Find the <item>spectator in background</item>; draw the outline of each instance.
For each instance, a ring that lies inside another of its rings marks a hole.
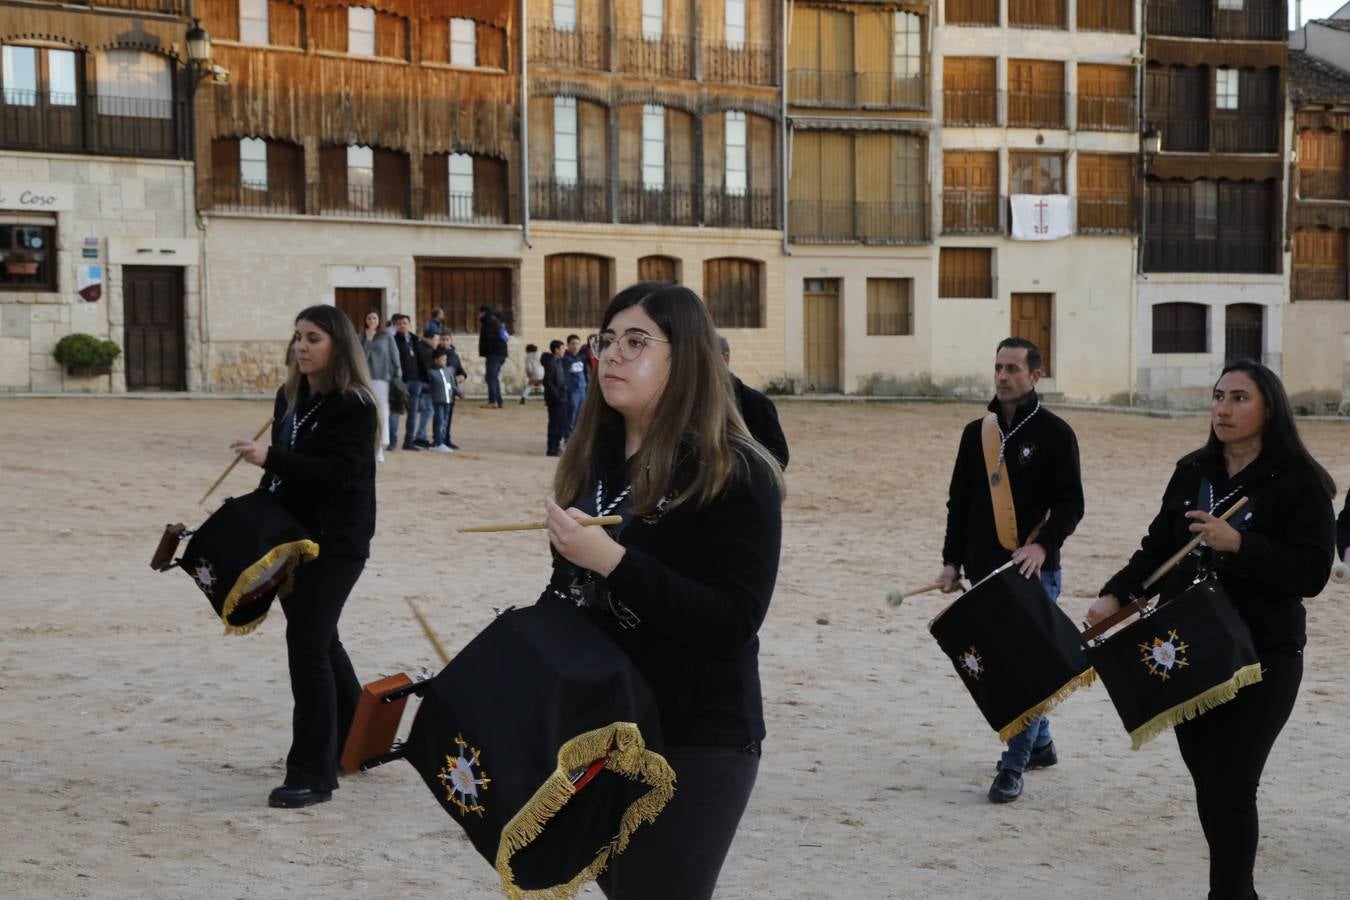
[[[434,350],[438,347],[439,335],[435,334],[429,325],[423,329],[422,339],[416,347],[419,363],[422,367],[423,379],[427,385],[422,394],[416,407],[416,427],[413,433],[413,445],[423,449],[429,449],[433,443],[430,439],[429,432],[434,416],[434,405],[430,390],[431,379],[430,372]],[[410,414],[410,426],[413,418]]]
[[[484,358],[486,369],[485,377],[488,393],[488,402],[482,407],[502,409],[502,399],[500,383],[500,371],[508,355],[508,333],[503,319],[488,306],[479,306],[480,333],[478,351],[480,356]]]
[[[731,374],[735,395],[747,428],[751,434],[779,463],[785,471],[789,460],[788,446],[778,419],[776,408],[771,400],[764,394],[747,386],[735,375]],[[730,371],[731,350],[727,339],[719,335],[718,339],[723,359]]]
[[[429,449],[435,452],[449,453],[454,451],[446,444],[446,435],[448,431],[449,413],[453,406],[455,393],[454,374],[447,366],[448,354],[446,349],[437,347],[432,353],[432,361],[429,370],[429,388],[427,392],[433,406],[433,439]]]
[[[453,389],[446,419],[444,434],[440,436],[444,444],[452,450],[460,449],[451,439],[451,430],[455,401],[464,397],[462,385],[467,379],[467,375],[453,342],[453,336],[447,329],[439,338],[439,348],[447,352],[446,373]]]
[[[388,431],[390,419],[389,396],[390,381],[401,378],[401,372],[398,349],[392,337],[380,328],[380,314],[373,310],[366,315],[360,340],[370,374],[379,412],[380,434],[384,435],[376,456],[377,462],[383,462],[385,445],[389,442]]]
[[[443,309],[438,308],[431,310],[430,319],[425,326],[424,331],[433,331],[438,337],[447,330],[445,326]]]
[[[547,434],[547,456],[557,457],[561,456],[561,444],[567,433],[569,391],[567,385],[567,374],[564,369],[564,345],[562,341],[552,340],[549,346],[549,352],[540,355],[540,362],[543,367],[543,391],[548,415]]]
[[[408,420],[405,433],[404,449],[418,450],[412,440],[420,399],[426,387],[426,366],[420,363],[417,348],[419,343],[411,332],[411,320],[406,314],[398,313],[393,318],[396,330],[394,339],[398,352],[402,379],[409,395]],[[391,412],[389,443],[385,450],[394,450],[398,446],[399,414]]]
[[[589,378],[589,371],[585,358],[581,352],[581,340],[578,335],[572,334],[567,336],[566,351],[562,358],[567,377],[569,397],[568,409],[567,436],[570,437],[571,431],[575,428],[576,420],[585,397]]]
[[[521,393],[520,404],[524,406],[532,388],[541,386],[544,372],[543,365],[538,355],[537,345],[531,343],[526,345],[525,352],[526,381]]]

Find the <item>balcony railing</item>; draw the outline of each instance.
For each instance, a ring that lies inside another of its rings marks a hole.
[[[424,188],[413,192],[413,215],[426,221],[471,224],[501,224],[511,221],[510,211],[516,207],[505,194],[484,191],[477,193],[448,192],[441,190],[429,190]]]
[[[904,109],[928,109],[929,103],[928,78],[924,75],[905,76],[886,73],[858,73],[856,77],[856,93],[858,106],[865,108]]]
[[[1283,4],[1248,0],[1242,9],[1232,10],[1220,9],[1207,0],[1177,3],[1155,2],[1147,2],[1148,32],[1153,35],[1176,37],[1222,39],[1283,41],[1287,39],[1286,11]]]
[[[967,298],[976,299],[997,297],[997,278],[991,274],[986,275],[965,273],[955,274],[939,274],[939,298]]]
[[[1138,128],[1137,115],[1137,105],[1133,97],[1119,97],[1079,94],[1077,102],[1077,129],[1081,131],[1108,131],[1133,132]]]
[[[1066,94],[1062,92],[1041,92],[1010,90],[1008,94],[1008,127],[1055,128],[1066,128]]]
[[[1167,152],[1207,152],[1210,144],[1210,123],[1207,119],[1187,118],[1167,118],[1158,125],[1162,132],[1162,151]]]
[[[721,189],[707,189],[704,193],[703,224],[710,227],[772,229],[777,227],[777,209],[773,191],[756,191],[732,192]]]
[[[1212,123],[1212,132],[1215,150],[1219,152],[1242,153],[1273,153],[1278,152],[1281,137],[1282,123],[1272,114],[1269,119],[1246,118],[1234,119],[1216,118]]]
[[[999,122],[998,108],[999,92],[995,90],[966,90],[944,89],[943,121],[945,125],[966,126],[997,126]]]
[[[1345,170],[1299,170],[1298,175],[1298,195],[1300,199],[1311,200],[1350,200],[1350,181]]]
[[[945,11],[945,24],[950,25],[967,25],[997,27],[999,23],[999,0],[946,0]]]
[[[531,26],[529,36],[529,58],[531,62],[564,67],[601,70],[609,69],[608,31],[604,29],[561,29],[550,26]]]
[[[1279,271],[1280,253],[1279,245],[1269,240],[1224,238],[1220,240],[1208,239],[1178,239],[1162,234],[1163,229],[1155,226],[1150,218],[1146,228],[1144,270],[1150,272],[1206,273],[1275,273]]]
[[[771,45],[744,43],[730,43],[723,41],[704,41],[703,46],[703,81],[710,83],[766,85],[776,85],[778,81],[778,68],[776,56]]]
[[[799,243],[917,244],[929,241],[929,208],[927,203],[823,201],[792,201],[789,205],[789,240]]]
[[[106,95],[90,91],[82,94],[43,92],[6,88],[0,94],[0,148],[62,152],[170,158],[183,158],[188,148],[186,125],[187,103],[182,100],[160,100]]]
[[[322,183],[310,186],[319,198],[319,215],[332,216],[386,219],[410,219],[410,191],[407,186],[363,185]]]
[[[206,209],[217,212],[234,212],[276,214],[303,214],[306,209],[306,192],[304,183],[257,182],[240,179],[206,179]]]
[[[902,76],[889,73],[857,73],[849,71],[794,69],[789,72],[789,103],[802,106],[833,108],[855,108],[926,109],[928,105],[928,81],[926,75]]]
[[[1008,9],[1008,21],[1010,26],[1021,28],[1037,28],[1063,30],[1067,28],[1067,12],[1064,0],[1009,0]]]
[[[191,3],[187,0],[86,0],[85,4],[97,8],[105,8],[144,13],[168,15],[182,17],[188,16]]]
[[[547,220],[583,222],[611,222],[611,186],[609,180],[561,180],[554,178],[532,178],[530,180],[530,212],[532,217]]]
[[[640,183],[624,183],[619,184],[619,221],[626,224],[697,225],[697,212],[695,208],[696,189],[688,185],[663,185],[659,187],[650,187]]]
[[[1292,299],[1297,300],[1350,300],[1350,284],[1345,270],[1329,269],[1301,269],[1296,267],[1292,274]]]
[[[693,55],[694,43],[690,38],[678,35],[664,35],[654,38],[626,34],[619,37],[619,70],[625,73],[649,76],[688,79],[693,77]]]
[[[913,335],[913,320],[912,311],[892,313],[871,312],[867,313],[867,335],[878,336]]]
[[[1131,198],[1125,197],[1095,198],[1079,196],[1077,209],[1078,229],[1079,234],[1130,234],[1136,230],[1136,204]]]
[[[1005,215],[1006,205],[1005,199],[995,192],[947,191],[942,194],[943,218],[942,229],[945,234],[992,234],[1003,233],[1006,229]]]

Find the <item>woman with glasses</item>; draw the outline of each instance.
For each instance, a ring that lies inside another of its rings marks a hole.
[[[753,787],[765,732],[758,668],[758,631],[771,599],[779,562],[783,481],[779,465],[749,434],[739,412],[709,313],[697,294],[677,285],[640,283],[613,298],[594,343],[599,390],[590,391],[556,473],[554,493],[567,508],[546,500],[550,541],[556,556],[554,578],[543,602],[574,602],[614,638],[650,683],[660,711],[667,758],[678,778],[675,797],[655,821],[638,829],[626,851],[614,858],[598,882],[609,898],[709,898]],[[624,524],[607,528],[583,527],[574,520],[588,515],[621,515]]]

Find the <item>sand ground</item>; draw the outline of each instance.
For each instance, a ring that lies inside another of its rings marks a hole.
[[[252,433],[271,411],[262,401],[0,398],[0,889],[11,897],[495,897],[495,876],[402,762],[345,779],[333,803],[301,811],[268,810],[265,794],[281,780],[291,713],[280,612],[249,638],[224,637],[198,592],[180,572],[157,574],[146,566],[165,521],[201,522],[197,498],[228,460],[228,440]],[[888,584],[931,581],[939,566],[946,486],[960,426],[980,411],[971,405],[785,403],[781,414],[792,448],[782,564],[776,597],[760,636],[769,736],[755,793],[723,874],[719,898],[1193,898],[1203,896],[1206,860],[1189,781],[1169,734],[1134,754],[1101,686],[1074,695],[1053,717],[1061,764],[1029,775],[1023,799],[998,808],[984,799],[1000,747],[924,627],[940,602],[919,597],[895,611],[882,602]],[[543,535],[458,536],[455,525],[537,517],[554,462],[543,457],[544,411],[540,405],[489,412],[466,403],[456,414],[457,455],[393,453],[379,472],[380,520],[372,559],[344,614],[342,633],[362,679],[436,664],[403,599],[416,598],[448,645],[458,648],[491,620],[492,607],[532,601],[549,570]],[[1310,647],[1300,700],[1265,772],[1258,882],[1263,898],[1350,898],[1350,616],[1350,589],[1333,586],[1309,604]],[[1064,551],[1066,610],[1078,620],[1104,579],[1126,558],[1153,513],[1173,460],[1202,440],[1206,422],[1067,411],[1082,446],[1089,511]],[[1350,427],[1318,422],[1304,425],[1305,438],[1343,486],[1350,481]],[[257,475],[240,467],[224,490],[242,494]]]

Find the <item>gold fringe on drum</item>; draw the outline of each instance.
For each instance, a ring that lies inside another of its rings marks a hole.
[[[1161,713],[1129,733],[1132,741],[1132,750],[1138,750],[1145,744],[1169,728],[1196,717],[1235,698],[1240,689],[1260,682],[1262,677],[1260,664],[1251,664],[1240,669],[1227,681],[1221,683]]]
[[[251,633],[265,620],[266,612],[244,625],[232,625],[228,619],[235,611],[244,595],[252,589],[265,572],[276,565],[278,561],[285,560],[286,578],[278,588],[275,599],[280,600],[288,596],[293,588],[295,569],[300,563],[310,561],[319,556],[319,545],[313,541],[306,539],[278,545],[249,567],[239,576],[223,603],[220,617],[225,626],[225,633],[239,635]]]
[[[1027,711],[999,730],[998,735],[999,740],[1006,743],[1056,706],[1079,688],[1089,686],[1095,682],[1097,677],[1094,669],[1090,668],[1077,675],[1046,699]]]
[[[661,754],[647,750],[637,724],[618,722],[580,735],[566,742],[559,751],[557,769],[503,828],[496,863],[504,892],[512,900],[571,900],[583,884],[593,880],[606,869],[612,856],[626,849],[632,834],[640,825],[654,821],[672,797],[675,789],[675,773]],[[572,778],[574,772],[588,767],[599,759],[605,759],[604,769],[648,785],[651,789],[630,805],[621,818],[618,833],[599,850],[593,862],[567,883],[540,890],[524,890],[517,885],[511,866],[512,856],[538,838],[549,820],[571,801],[576,792]]]

